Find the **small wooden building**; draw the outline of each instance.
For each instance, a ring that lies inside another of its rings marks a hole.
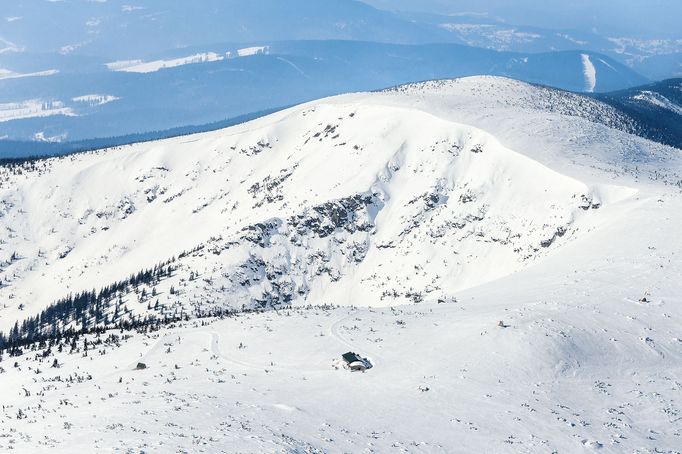
[[[352,371],[361,371],[363,372],[370,368],[371,366],[368,360],[353,352],[349,352],[342,355],[342,358],[344,362],[344,367]]]

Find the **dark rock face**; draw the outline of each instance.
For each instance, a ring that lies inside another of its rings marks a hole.
[[[282,169],[278,175],[274,176],[268,176],[260,182],[255,183],[246,191],[254,197],[257,201],[254,207],[258,208],[266,204],[270,204],[284,200],[284,197],[282,191],[282,186],[295,172],[297,165],[289,169]]]
[[[331,201],[307,209],[301,214],[290,217],[286,220],[274,219],[248,226],[241,231],[238,241],[228,241],[223,249],[232,249],[240,246],[248,248],[249,257],[234,270],[230,277],[234,293],[246,294],[252,305],[262,308],[291,304],[296,298],[308,296],[312,282],[323,277],[335,282],[341,279],[344,266],[362,263],[369,249],[369,238],[375,229],[374,218],[383,205],[380,194],[366,193]],[[332,260],[333,255],[344,257],[345,261],[340,264]]]
[[[302,234],[309,232],[321,238],[328,237],[338,230],[344,230],[350,233],[371,231],[374,227],[372,223],[362,219],[361,212],[366,211],[368,206],[379,204],[378,195],[357,195],[344,199],[333,201],[314,207],[311,212],[290,218],[288,223],[297,233]]]
[[[282,225],[282,221],[278,219],[274,219],[266,222],[252,225],[246,227],[241,231],[246,232],[242,235],[241,239],[255,244],[263,248],[270,246],[270,238],[279,230]]]

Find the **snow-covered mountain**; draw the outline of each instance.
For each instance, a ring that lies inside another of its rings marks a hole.
[[[658,69],[650,71],[649,62],[680,49],[676,40],[639,40],[628,36],[612,38],[591,31],[543,29],[517,26],[502,17],[459,14],[448,16],[380,10],[356,0],[256,0],[203,0],[198,4],[176,0],[106,0],[65,0],[61,1],[5,2],[0,11],[0,157],[43,156],[170,136],[180,132],[206,130],[288,106],[342,93],[382,89],[411,82],[478,75],[502,76],[579,92],[604,92],[626,89],[651,82],[639,74],[671,74],[669,65],[652,64]]]
[[[521,54],[449,44],[405,45],[326,40],[319,41],[261,42],[241,45],[227,44],[178,50],[138,59],[120,61],[100,60],[99,65],[85,72],[78,69],[79,63],[68,56],[55,62],[56,66],[44,66],[57,72],[48,75],[10,78],[0,81],[0,138],[0,156],[43,155],[47,153],[94,147],[82,141],[158,131],[156,138],[163,137],[168,129],[190,125],[203,125],[247,114],[274,109],[341,93],[381,89],[409,82],[485,74],[504,76],[575,91],[603,92],[641,85],[648,81],[626,67],[603,55],[579,51]],[[136,138],[122,138],[117,143],[128,143]],[[8,141],[23,141],[29,143],[15,144]]]
[[[1,167],[0,326],[10,342],[68,331],[176,320],[169,328],[124,337],[117,331],[35,346],[2,362],[3,422],[10,435],[0,438],[0,447],[96,450],[115,445],[128,450],[215,450],[308,452],[385,451],[398,448],[408,452],[583,450],[674,452],[680,439],[679,375],[682,356],[679,217],[682,158],[680,150],[633,135],[631,119],[613,107],[588,97],[495,77],[475,77],[323,99],[219,131]],[[353,374],[332,365],[348,349],[366,355],[375,367],[364,374]],[[220,321],[195,317],[254,308],[267,310]]]
[[[682,121],[682,79],[671,79],[652,84],[618,92],[599,95],[599,99],[617,108],[625,114],[633,119],[636,124],[636,131],[654,140],[666,143],[682,149],[682,129],[680,125]]]
[[[102,288],[143,270],[176,258],[174,275],[157,284],[165,310],[203,311],[216,307],[267,306],[323,300],[337,305],[365,301],[374,306],[446,298],[461,290],[516,272],[579,236],[577,232],[601,221],[602,208],[630,197],[635,191],[626,184],[604,180],[595,182],[562,167],[579,152],[583,166],[645,167],[648,161],[677,158],[676,151],[630,136],[628,119],[606,105],[584,97],[496,78],[472,78],[410,86],[385,92],[342,96],[290,109],[239,126],[210,133],[3,167],[2,225],[8,237],[2,246],[2,297],[13,302],[1,313],[3,328],[71,293]],[[147,314],[150,300],[129,294],[126,299],[109,301],[109,321],[114,313]],[[499,125],[520,124],[533,133],[533,140],[515,133],[507,138]],[[549,141],[548,137],[562,137],[567,144]],[[170,295],[171,286],[184,291]]]

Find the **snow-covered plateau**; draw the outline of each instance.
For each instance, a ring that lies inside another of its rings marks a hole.
[[[305,104],[225,130],[0,167],[0,329],[13,348],[3,352],[0,368],[0,450],[19,452],[593,452],[682,452],[682,173],[682,151],[637,137],[632,121],[607,105],[586,97],[496,77],[474,77],[404,86],[380,92],[345,95]],[[350,372],[341,366],[341,354],[351,351],[366,357],[373,367],[365,372]],[[137,330],[112,329],[133,324]],[[26,345],[27,339],[51,339]]]

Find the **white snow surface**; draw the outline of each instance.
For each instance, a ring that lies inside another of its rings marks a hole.
[[[107,68],[113,71],[117,71],[139,73],[147,73],[156,72],[163,69],[170,68],[192,64],[220,61],[224,59],[224,56],[213,52],[207,52],[205,53],[199,53],[184,57],[174,59],[162,60],[157,60],[146,62],[139,60],[130,60],[107,63]]]
[[[647,90],[644,90],[639,93],[633,97],[633,99],[646,102],[654,105],[671,111],[679,115],[682,115],[682,106],[679,105],[661,94]]]
[[[589,93],[594,92],[597,82],[597,71],[588,54],[581,54],[582,61],[583,65],[583,71],[585,78],[585,91]]]
[[[253,47],[244,48],[236,50],[239,57],[244,57],[257,55],[262,54],[268,54],[270,47],[268,46],[255,46]]]
[[[499,78],[479,77],[406,86],[384,92],[345,95],[303,105],[225,130],[0,168],[0,228],[6,233],[0,247],[0,325],[4,329],[69,293],[98,288],[175,256],[175,273],[154,288],[163,312],[191,314],[217,307],[277,307],[259,314],[190,321],[93,348],[84,356],[81,339],[77,350],[3,357],[0,449],[21,452],[125,451],[176,452],[678,452],[682,442],[682,302],[680,152],[608,127],[621,121],[612,109],[588,98]],[[366,356],[375,367],[363,374],[333,367],[347,350]],[[121,313],[145,315],[151,306],[137,291],[121,294]],[[143,361],[147,370],[132,370]]]
[[[20,102],[0,104],[0,123],[12,120],[37,117],[44,117],[56,115],[62,115],[73,116],[77,114],[69,107],[65,106],[63,102],[59,101],[48,101],[37,99],[33,99]]]
[[[120,99],[120,98],[112,95],[108,95],[90,94],[76,97],[72,99],[72,101],[86,104],[90,106],[98,106],[107,104]]]

